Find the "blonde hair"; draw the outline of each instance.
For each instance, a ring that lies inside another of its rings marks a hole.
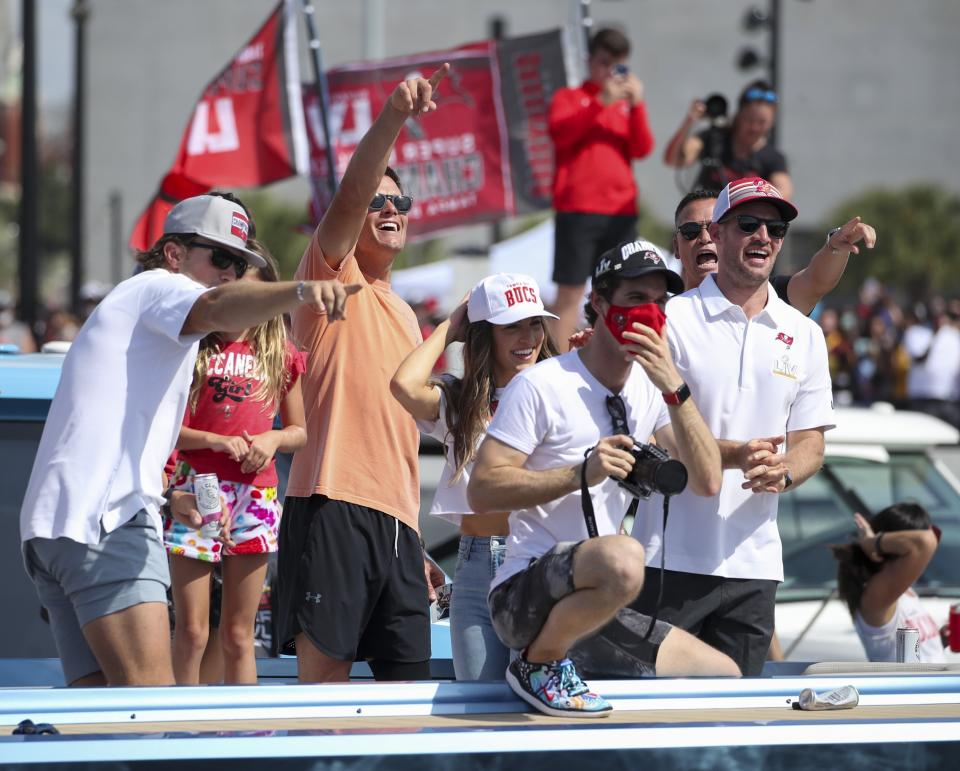
[[[287,335],[283,317],[279,315],[246,331],[242,338],[250,344],[257,362],[260,385],[250,398],[263,402],[265,410],[268,406],[271,414],[275,414],[282,398],[288,387]],[[224,344],[218,333],[212,333],[201,341],[189,396],[190,412],[196,411],[198,401],[211,358],[222,351]],[[248,270],[255,271],[260,281],[276,282],[280,279],[276,261],[263,244],[251,238],[247,243],[247,248],[263,257],[267,264],[263,267],[250,266]]]

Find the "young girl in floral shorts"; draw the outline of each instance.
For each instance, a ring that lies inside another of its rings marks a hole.
[[[220,634],[226,683],[257,683],[254,649],[254,624],[270,553],[276,551],[281,505],[278,499],[275,452],[292,452],[305,444],[306,434],[300,376],[304,370],[303,356],[289,340],[280,316],[239,334],[214,333],[201,342],[188,406],[177,444],[179,456],[170,487],[192,493],[196,474],[213,473],[219,478],[221,495],[227,511],[220,538],[205,538],[200,532],[168,519],[165,523],[164,540],[169,555],[172,589],[176,619],[173,649],[174,671],[178,684],[195,684],[199,682],[200,664],[209,634],[210,583],[215,564],[221,563],[223,583]],[[238,280],[278,281],[276,263],[262,246],[251,240],[248,247],[265,257],[267,267],[237,267]],[[273,430],[274,418],[279,410],[283,429]]]

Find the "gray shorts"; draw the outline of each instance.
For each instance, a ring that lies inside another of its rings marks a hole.
[[[565,542],[556,545],[541,557],[533,561],[527,569],[511,577],[493,589],[488,599],[493,627],[504,644],[515,650],[524,650],[537,637],[553,607],[575,590],[573,579],[573,560],[579,543]],[[640,677],[655,674],[655,664],[660,645],[672,629],[671,625],[628,608],[622,608],[610,622],[593,634],[577,642],[568,653],[583,677]]]
[[[53,635],[67,684],[102,669],[83,635],[82,628],[91,621],[142,603],[167,601],[166,592],[170,582],[168,564],[164,546],[148,514],[142,509],[129,521],[109,534],[101,531],[100,543],[94,545],[82,544],[66,538],[51,539],[33,538],[23,544],[23,553],[27,572],[35,584],[41,603],[47,610]]]

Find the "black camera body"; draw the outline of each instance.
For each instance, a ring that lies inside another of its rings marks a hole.
[[[711,93],[704,100],[706,116],[713,125],[725,125],[727,120],[728,104],[726,99],[722,94],[716,93]]]
[[[688,479],[686,467],[678,460],[670,458],[668,453],[656,445],[635,442],[630,451],[634,456],[635,462],[633,468],[626,478],[617,480],[618,484],[637,498],[647,499],[654,492],[667,496],[676,495],[685,489]]]

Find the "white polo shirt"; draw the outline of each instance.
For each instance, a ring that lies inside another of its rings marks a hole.
[[[766,307],[751,320],[721,293],[712,274],[697,288],[671,299],[666,308],[669,341],[679,373],[690,387],[693,398],[713,435],[719,439],[746,441],[806,429],[834,427],[831,384],[825,341],[820,326],[781,300],[769,284]],[[687,490],[671,499],[666,536],[666,569],[724,577],[783,580],[781,544],[776,522],[779,495],[740,489],[745,477],[741,469],[724,470],[721,492],[714,497],[700,497]],[[660,566],[662,498],[656,495],[641,503],[632,534],[645,545],[648,565]]]
[[[63,537],[85,544],[99,543],[101,525],[109,533],[129,520],[141,509],[146,510],[161,533],[162,471],[177,438],[185,409],[201,334],[180,337],[181,328],[196,300],[207,288],[184,275],[154,268],[120,283],[96,308],[72,344],[63,364],[60,382],[52,402],[21,509],[21,541],[36,537],[53,539]]]
[[[594,446],[602,438],[613,434],[612,420],[606,408],[606,398],[613,393],[600,383],[584,365],[577,350],[538,363],[516,375],[507,386],[487,433],[527,456],[524,468],[542,470],[568,466],[583,462],[585,450]],[[510,514],[506,556],[492,583],[491,589],[528,567],[531,560],[541,556],[559,542],[582,541],[588,537],[582,509],[581,491],[577,490],[543,505],[514,511]],[[628,424],[634,437],[642,441],[670,422],[669,413],[660,393],[638,365],[634,366],[620,394],[626,408]],[[589,488],[599,535],[616,534],[631,500],[629,494],[612,479],[608,478]]]

